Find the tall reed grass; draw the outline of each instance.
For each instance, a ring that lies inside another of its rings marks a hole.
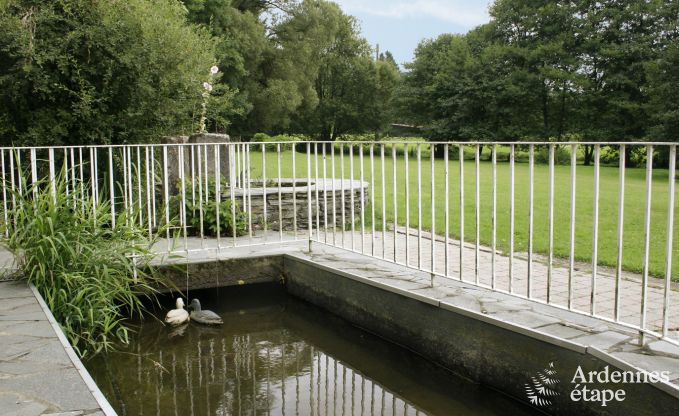
[[[135,212],[119,211],[115,229],[110,226],[111,203],[101,198],[96,205],[92,202],[90,186],[68,188],[68,182],[63,171],[52,183],[44,181],[29,185],[22,174],[23,192],[15,192],[16,204],[9,214],[11,231],[3,243],[15,256],[24,278],[38,289],[74,348],[82,358],[112,349],[116,342],[128,343],[129,327],[125,324],[128,317],[141,316],[144,311],[143,297],[155,298],[155,287],[163,282],[148,268],[135,266],[147,264],[152,256],[151,243],[146,232],[136,225]]]

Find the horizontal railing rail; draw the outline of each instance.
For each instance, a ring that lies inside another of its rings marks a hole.
[[[454,279],[619,323],[639,331],[642,343],[647,333],[675,341],[679,338],[679,309],[675,301],[679,266],[674,263],[676,156],[676,143],[646,142],[424,142],[301,141],[289,142],[172,143],[50,147],[0,147],[3,234],[7,237],[14,232],[18,195],[47,189],[80,195],[72,209],[95,209],[100,203],[110,206],[110,220],[100,226],[115,227],[121,220],[146,229],[157,250],[175,253],[206,250],[224,250],[237,246],[305,241],[342,248],[430,273],[431,279]]]

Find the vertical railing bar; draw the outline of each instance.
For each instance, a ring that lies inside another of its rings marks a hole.
[[[624,144],[619,146],[619,185],[618,206],[617,239],[616,267],[615,284],[614,319],[617,322],[620,318],[620,298],[621,292],[622,270],[623,242],[624,218],[625,184],[626,147]]]
[[[208,163],[209,157],[208,159],[209,153],[209,149],[208,145],[204,145],[203,153],[204,161],[204,177],[205,201],[206,205],[208,203],[210,198],[209,197],[209,162]]]
[[[255,145],[245,144],[245,177],[246,182],[244,187],[247,194],[247,205],[249,208],[247,212],[248,220],[248,235],[250,243],[252,243],[254,237],[253,232],[252,207],[252,162],[251,149]]]
[[[528,245],[527,268],[527,297],[532,299],[533,257],[533,240],[534,204],[534,145],[530,143],[529,148],[529,202],[528,225]]]
[[[137,192],[138,197],[139,223],[140,228],[143,224],[143,206],[142,208],[143,200],[143,196],[141,180],[141,165],[140,146],[136,146],[136,151],[137,161],[136,170],[138,193]],[[94,157],[93,161],[90,163],[95,164],[96,162],[96,157]]]
[[[150,159],[149,158],[149,147],[145,146],[145,162],[146,184],[147,208],[147,223],[148,227],[149,239],[153,238],[152,237],[152,230],[151,197],[151,190],[150,186],[151,186],[149,166]]]
[[[186,196],[185,157],[185,145],[180,145],[177,150],[178,150],[179,172],[180,177],[181,195],[181,211],[180,209],[182,232],[183,232],[184,246],[184,250],[188,253],[188,238],[187,231],[188,231],[186,222],[187,220],[186,210],[187,206],[186,205],[187,201]]]
[[[171,251],[170,223],[170,215],[169,210],[170,206],[169,199],[168,158],[168,150],[166,145],[162,145],[163,153],[163,178],[164,194],[165,216],[166,236],[168,245],[167,250],[168,252]]]
[[[192,203],[192,207],[195,207],[196,189],[195,183],[195,179],[196,173],[195,174],[196,165],[196,161],[195,146],[191,144],[190,148],[190,158],[191,180],[191,185],[192,197],[191,199]]]
[[[397,182],[397,150],[395,142],[392,146],[392,194],[393,216],[393,260],[396,264],[398,262],[397,251],[397,243],[398,223],[397,200],[397,191],[398,187]]]
[[[318,148],[318,144],[314,142],[314,160],[315,180],[314,184],[315,194],[316,221],[316,237],[319,242],[320,240],[320,213],[319,190],[319,169]]]
[[[382,258],[386,260],[386,183],[385,160],[385,144],[380,144],[381,169],[381,173],[382,203]]]
[[[312,248],[313,230],[312,202],[311,181],[311,143],[307,141],[307,184],[306,182],[307,190],[307,212],[308,234],[308,239],[309,251],[311,252]],[[353,227],[353,218],[352,220],[352,229]],[[353,236],[352,238],[352,245],[353,243]]]
[[[64,187],[66,196],[69,196],[71,194],[71,190],[69,188],[69,182],[68,184],[69,176],[69,171],[68,158],[69,154],[68,152],[68,148],[63,148],[64,161],[63,162],[63,171],[65,176],[64,179]]]
[[[491,186],[492,190],[491,203],[491,220],[492,224],[491,237],[491,288],[495,290],[496,284],[496,262],[497,240],[497,144],[492,144],[492,176],[491,180],[492,182]]]
[[[591,281],[590,304],[590,315],[595,315],[596,309],[596,284],[598,261],[598,233],[599,211],[600,174],[600,144],[594,144],[594,190],[593,213],[592,246],[592,270]]]
[[[109,197],[111,200],[111,228],[114,229],[116,228],[116,199],[115,182],[113,176],[113,154],[114,148],[109,146],[108,151],[108,175]],[[75,165],[70,168],[75,169]],[[65,174],[68,175],[68,172]]]
[[[38,181],[37,176],[37,159],[36,161],[37,156],[35,148],[31,148],[30,152],[31,164],[31,173],[33,193],[34,198],[37,200],[38,191],[37,182]]]
[[[431,205],[431,265],[431,286],[434,287],[434,275],[436,272],[436,249],[436,226],[435,215],[436,209],[435,186],[436,181],[435,172],[436,145],[432,144],[430,147],[430,169],[431,183],[430,187],[431,191],[430,201]]]
[[[18,175],[17,179],[18,183],[18,188],[19,194],[23,196],[23,185],[24,187],[23,180],[23,170],[21,158],[21,150],[17,150],[16,153],[16,166],[18,171]],[[19,202],[22,207],[23,205],[23,198]]]
[[[16,189],[15,174],[14,151],[9,149],[8,154],[9,152],[10,176],[11,194],[12,206],[12,210],[16,210],[17,206],[16,201]],[[13,222],[16,230],[17,219],[14,215]],[[17,153],[18,156],[18,150]]]
[[[335,160],[334,143],[331,143],[330,150],[331,148],[331,166],[332,188],[332,230],[333,228],[332,244],[335,245],[337,244],[336,239],[337,217],[336,219],[336,190],[335,167]]]
[[[94,174],[95,181],[94,183],[94,187],[95,191],[94,194],[94,200],[97,205],[99,204],[99,185],[98,162],[98,148],[94,146],[93,154]]]
[[[351,233],[351,250],[355,252],[355,207],[354,184],[354,156],[353,149],[354,145],[350,143],[349,148],[350,170],[350,181],[349,183],[350,199]]]
[[[278,192],[278,211],[279,233],[279,240],[283,242],[283,226],[282,203],[282,185],[281,180],[282,182],[281,173],[281,145],[279,142],[276,146],[277,152],[277,170]]]
[[[371,195],[371,256],[375,256],[375,196],[376,192],[375,187],[375,178],[374,155],[374,145],[372,142],[370,145],[370,161],[371,189],[370,187]]]
[[[231,212],[232,234],[232,243],[233,247],[236,247],[237,243],[236,199],[235,190],[238,181],[237,176],[239,176],[240,158],[240,154],[235,154],[238,148],[236,144],[227,145],[229,165],[229,184]]]
[[[450,276],[450,261],[449,257],[450,231],[450,217],[449,178],[449,148],[448,144],[444,144],[443,154],[444,152],[444,218],[445,228],[444,243],[445,247],[444,254],[444,274],[446,277]]]
[[[267,190],[266,159],[266,146],[263,142],[261,145],[262,153],[262,190],[263,212],[263,239],[265,243],[267,240],[268,223],[267,204]],[[294,196],[295,184],[293,179],[293,198]],[[293,148],[293,157],[294,155],[294,146]],[[294,168],[294,162],[293,165]],[[296,217],[296,211],[295,214]],[[295,232],[296,235],[296,229]]]
[[[475,148],[475,234],[475,283],[479,285],[479,267],[480,227],[480,145],[476,143]]]
[[[405,193],[405,262],[406,266],[410,266],[410,245],[409,241],[410,231],[410,223],[409,218],[410,214],[409,193],[409,158],[408,154],[409,150],[409,144],[405,143],[404,146],[404,173],[405,177],[404,181]]]
[[[54,148],[49,148],[48,152],[49,172],[50,190],[54,204],[56,204],[57,199],[56,186],[55,169],[54,152]]]
[[[554,237],[554,193],[555,149],[555,144],[549,144],[549,157],[548,190],[548,250],[547,273],[547,287],[546,300],[549,305],[551,299],[551,292],[553,276]]]
[[[201,242],[201,248],[204,248],[205,238],[204,222],[203,201],[203,168],[201,167],[201,163],[203,160],[203,146],[199,145],[197,148],[198,170],[198,189],[199,211],[199,230]],[[209,192],[209,189],[205,188],[205,193]]]
[[[460,220],[459,237],[459,280],[463,281],[464,250],[465,232],[465,208],[464,204],[465,200],[464,189],[464,145],[459,145],[458,149],[459,171],[459,209],[460,211],[459,216]]]
[[[509,175],[510,187],[510,207],[509,214],[510,218],[509,235],[509,271],[508,269],[509,277],[508,292],[513,294],[513,280],[514,276],[513,272],[514,242],[514,208],[515,203],[514,199],[515,161],[515,144],[510,144],[510,171]]]
[[[156,194],[156,181],[155,168],[156,164],[155,153],[155,147],[151,146],[150,150],[151,166],[151,187],[152,193],[151,191],[152,205],[152,219],[153,227],[157,227]]]
[[[323,226],[324,238],[324,242],[327,243],[328,241],[328,232],[327,228],[328,218],[328,208],[327,195],[328,191],[327,186],[327,156],[326,145],[324,142],[322,145],[323,175],[323,218],[324,222]]]
[[[670,298],[672,273],[673,237],[675,200],[676,160],[676,145],[671,145],[669,154],[668,203],[667,228],[666,253],[665,266],[665,279],[663,303],[663,315],[662,334],[664,338],[668,335]]]
[[[74,147],[70,147],[71,167],[71,188],[74,194],[75,194],[76,188],[76,165]],[[75,210],[77,207],[77,198],[73,197],[73,209]],[[111,148],[111,151],[113,151],[113,148]],[[65,179],[68,179],[68,175],[67,178]]]
[[[240,185],[240,189],[242,189],[242,207],[243,213],[249,213],[250,209],[247,198],[248,194],[246,187],[247,168],[248,164],[247,159],[247,151],[245,143],[241,143],[238,147],[242,159],[240,167],[241,169],[237,172]]]
[[[128,172],[127,176],[128,184],[127,190],[128,190],[128,216],[131,220],[133,224],[134,219],[132,216],[134,205],[133,191],[132,180],[132,158],[131,147],[127,147],[127,161],[128,165],[127,168]]]
[[[573,288],[575,247],[575,223],[576,193],[576,175],[577,153],[577,145],[573,144],[571,147],[571,159],[570,180],[571,184],[570,205],[570,233],[569,262],[568,285],[568,309],[572,309]]]
[[[214,146],[214,161],[215,183],[215,205],[216,223],[216,227],[217,251],[221,250],[221,225],[220,216],[221,194],[221,168],[220,147],[217,143]]]
[[[644,345],[646,338],[644,330],[646,328],[648,287],[649,269],[650,243],[650,235],[651,231],[650,226],[651,218],[652,178],[653,162],[654,150],[652,145],[648,145],[646,155],[647,160],[646,167],[646,181],[645,204],[644,227],[644,243],[643,266],[642,276],[641,299],[641,307],[639,340],[640,345]]]
[[[360,216],[361,226],[361,253],[365,255],[365,207],[364,176],[364,157],[363,146],[361,143],[359,147],[360,179],[360,208],[361,212]]]
[[[4,154],[4,150],[0,149],[0,158],[2,173],[2,182],[3,204],[3,210],[5,229],[5,237],[9,237],[9,226],[8,215],[7,194],[6,185],[7,187],[6,178],[5,159]],[[13,150],[8,150],[9,154]]]
[[[232,184],[232,186],[240,187],[240,183],[241,161],[241,155],[240,148],[239,146],[235,146],[235,154],[236,172],[235,185]]]
[[[293,208],[293,230],[294,234],[293,236],[296,241],[297,237],[297,212],[296,189],[296,148],[294,142],[292,145],[292,186]]]
[[[421,146],[418,142],[416,149],[417,153],[417,183],[418,219],[417,242],[418,259],[417,268],[422,270],[422,189],[421,154]]]
[[[340,209],[341,215],[341,247],[345,249],[345,234],[346,226],[345,203],[346,205],[345,196],[345,182],[344,159],[344,147],[342,143],[339,143],[340,161],[340,177],[341,175],[340,190],[341,194],[340,199],[341,205]]]

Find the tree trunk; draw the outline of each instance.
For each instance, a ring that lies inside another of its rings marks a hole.
[[[584,165],[586,166],[590,166],[592,161],[594,149],[593,145],[584,145]]]

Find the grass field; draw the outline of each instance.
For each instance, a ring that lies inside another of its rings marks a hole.
[[[623,269],[640,272],[643,264],[644,242],[645,168],[627,168],[625,182]],[[411,228],[418,225],[417,200],[422,197],[422,227],[431,230],[431,163],[428,152],[422,153],[422,184],[418,196],[416,156],[408,155],[408,172],[404,153],[396,156],[397,211],[399,224],[404,225],[406,208],[405,188],[406,176],[409,184],[409,220]],[[598,264],[615,267],[617,252],[618,184],[619,168],[602,166],[600,172]],[[653,174],[650,252],[649,261],[651,274],[662,277],[665,273],[665,249],[667,234],[668,170],[655,169]],[[594,182],[594,167],[578,165],[576,179],[576,227],[575,258],[581,261],[592,261],[592,252]],[[555,170],[554,221],[554,256],[567,258],[569,254],[570,166],[556,165]],[[548,165],[536,164],[534,178],[534,253],[548,253]],[[515,223],[514,238],[515,252],[526,251],[528,246],[529,182],[529,167],[527,163],[515,163]],[[502,157],[497,166],[497,249],[507,252],[509,248],[510,166]],[[480,242],[490,246],[492,235],[492,164],[481,161],[479,178],[480,192]],[[475,194],[476,182],[474,160],[464,162],[464,232],[466,241],[475,241]],[[450,236],[457,239],[460,234],[460,171],[458,159],[449,161],[449,192]],[[435,233],[444,234],[445,179],[443,159],[435,159],[434,169]],[[387,146],[384,164],[387,205],[386,216],[388,221],[393,220],[393,162],[391,149]],[[382,184],[381,161],[376,147],[375,160],[376,217],[381,219]],[[252,178],[262,178],[262,152],[251,151]],[[266,151],[267,178],[275,178],[277,174],[277,153]],[[281,157],[281,170],[283,178],[292,176],[292,151],[285,151]],[[305,178],[307,174],[307,153],[296,153],[296,177]],[[679,235],[675,226],[673,254],[673,279],[679,279],[679,248],[676,242]],[[364,180],[371,182],[370,161],[367,150],[364,154]],[[353,159],[354,180],[360,178],[360,160],[355,152]],[[350,156],[344,155],[344,177],[350,178]],[[340,154],[335,154],[335,178],[340,178]],[[322,157],[319,150],[318,163],[319,177],[323,177]],[[311,177],[316,177],[315,157],[312,152]],[[329,154],[326,163],[326,176],[331,177],[331,163]]]

